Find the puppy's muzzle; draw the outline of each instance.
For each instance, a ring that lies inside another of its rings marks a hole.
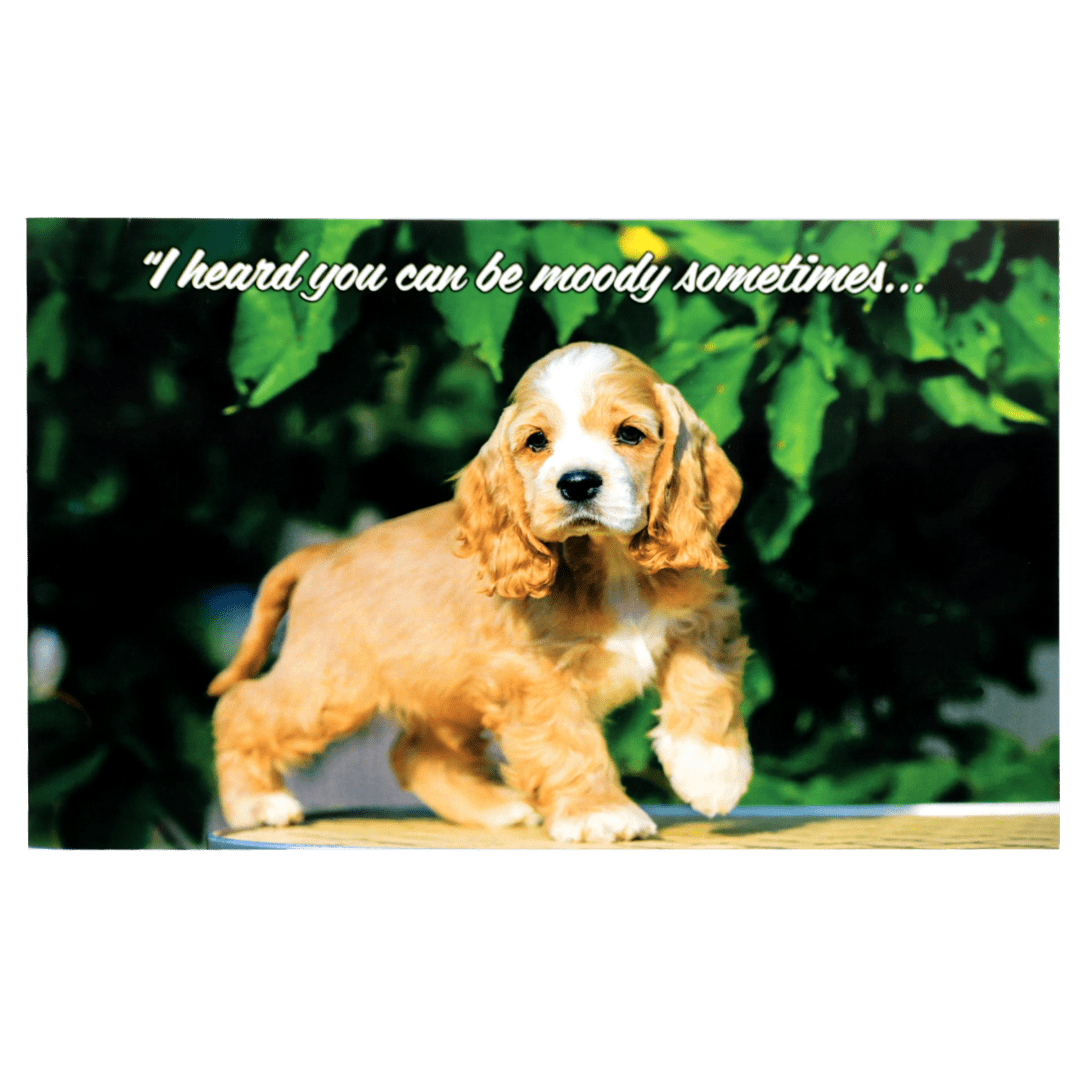
[[[594,472],[585,470],[576,470],[562,474],[557,483],[557,487],[563,498],[569,502],[580,503],[590,500],[598,493],[602,485],[602,479],[600,475]]]

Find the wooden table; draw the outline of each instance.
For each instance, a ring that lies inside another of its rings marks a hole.
[[[555,843],[539,826],[492,829],[465,827],[444,822],[426,810],[376,809],[314,813],[302,825],[213,832],[207,839],[212,849],[371,848],[415,848],[592,849],[619,850],[708,848],[837,849],[921,848],[958,849],[1059,848],[1059,803],[1004,804],[930,804],[908,806],[738,807],[728,817],[709,820],[686,807],[644,806],[660,828],[657,837],[628,843],[600,844]]]

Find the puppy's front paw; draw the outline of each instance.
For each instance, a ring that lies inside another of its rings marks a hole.
[[[234,797],[230,799],[223,799],[223,810],[227,823],[234,829],[254,828],[260,825],[281,826],[302,822],[304,817],[303,808],[297,799],[287,791],[278,791],[269,793]]]
[[[602,842],[607,843],[617,840],[629,840],[651,836],[657,832],[657,827],[650,817],[635,804],[629,802],[625,804],[579,814],[553,815],[547,821],[547,830],[552,839],[562,842]]]
[[[674,738],[660,727],[650,732],[656,752],[675,792],[694,809],[709,817],[730,812],[747,790],[753,771],[750,750],[744,747],[728,747],[705,741],[693,736]]]

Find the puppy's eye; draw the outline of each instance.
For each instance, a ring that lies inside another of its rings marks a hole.
[[[622,443],[629,445],[638,445],[645,437],[643,432],[636,428],[628,425],[623,425],[618,430],[616,434],[617,440]]]
[[[534,452],[540,452],[547,448],[549,442],[543,432],[538,431],[531,434],[526,440],[525,445]]]

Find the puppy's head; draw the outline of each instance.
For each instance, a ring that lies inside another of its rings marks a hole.
[[[525,372],[493,434],[472,463],[459,475],[456,496],[461,514],[458,554],[478,554],[493,591],[509,598],[547,595],[558,567],[557,544],[576,535],[614,535],[627,538],[629,555],[651,573],[666,568],[719,570],[725,567],[715,537],[738,503],[742,482],[712,435],[674,387],[663,383],[651,369],[624,350],[597,344],[574,344],[550,353]]]

